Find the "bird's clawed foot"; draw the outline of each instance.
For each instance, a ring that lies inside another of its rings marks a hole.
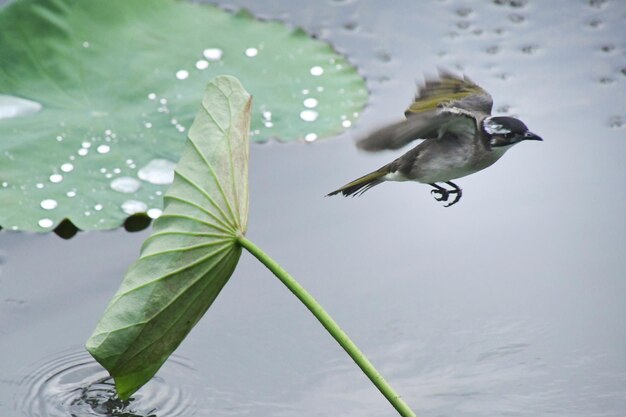
[[[442,187],[438,188],[436,188],[431,190],[431,194],[435,194],[435,200],[440,201],[447,201],[449,197],[449,193],[450,194],[448,190]],[[435,184],[430,184],[433,185]]]
[[[443,206],[445,207],[449,207],[457,203],[461,199],[462,195],[462,189],[453,183],[449,181],[445,183],[449,185],[454,189],[449,190],[434,183],[428,184],[435,188],[430,192],[435,195],[435,200],[440,201],[447,202],[450,196],[450,194],[454,194],[455,196],[454,200]]]

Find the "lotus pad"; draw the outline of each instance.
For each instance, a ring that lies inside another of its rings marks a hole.
[[[309,38],[303,31],[275,22],[260,22],[246,12],[233,14],[212,6],[167,0],[19,0],[0,10],[0,199],[0,226],[13,230],[49,231],[66,218],[82,230],[118,228],[130,214],[147,212],[153,218],[161,214],[163,188],[172,182],[175,165],[208,81],[220,73],[238,77],[254,97],[250,140],[314,140],[338,133],[350,125],[368,98],[363,80],[349,63],[326,43]]]

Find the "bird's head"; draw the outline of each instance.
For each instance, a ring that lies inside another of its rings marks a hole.
[[[510,146],[525,140],[535,140],[542,141],[543,139],[537,135],[529,131],[526,125],[521,121],[512,117],[495,116],[486,118],[482,122],[482,129],[486,136],[492,148],[503,147]]]

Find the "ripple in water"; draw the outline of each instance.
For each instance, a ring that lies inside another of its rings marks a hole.
[[[185,360],[175,356],[170,358],[166,364],[153,379],[127,401],[116,398],[113,380],[103,368],[85,351],[67,351],[38,364],[33,369],[27,370],[27,375],[20,382],[19,394],[16,403],[16,408],[29,417],[175,417],[179,416],[188,417],[195,415],[195,402],[176,384],[176,380],[189,381],[189,376],[195,372],[190,364]]]

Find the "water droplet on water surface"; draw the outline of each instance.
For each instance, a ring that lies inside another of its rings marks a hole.
[[[0,94],[0,120],[30,115],[39,112],[42,108],[42,104],[29,100],[13,96]]]
[[[120,177],[111,181],[110,186],[115,191],[123,193],[131,193],[135,192],[139,189],[141,185],[140,181],[134,178],[130,177]]]
[[[625,123],[624,119],[620,116],[613,116],[609,118],[609,122],[608,123],[610,128],[620,128],[624,127]]]
[[[142,168],[140,168],[137,174],[140,179],[157,185],[172,184],[174,177],[174,169],[177,163],[164,159],[154,159]]]

